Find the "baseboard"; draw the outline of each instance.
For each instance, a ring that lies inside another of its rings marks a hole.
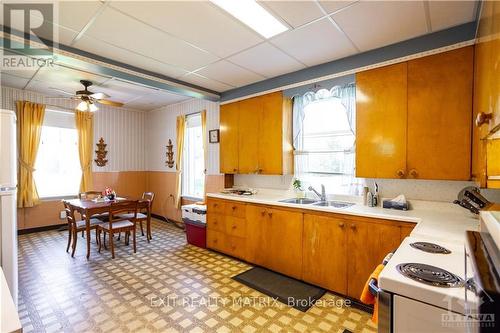
[[[51,230],[60,229],[66,227],[66,228],[62,230],[67,230],[67,225],[66,223],[64,224],[51,225],[47,226],[39,227],[24,229],[18,230],[18,235],[28,234],[38,232],[48,231]]]

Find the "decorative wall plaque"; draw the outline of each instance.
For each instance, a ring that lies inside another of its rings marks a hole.
[[[99,141],[96,145],[97,146],[97,150],[95,150],[96,155],[96,159],[94,160],[97,166],[102,167],[103,167],[107,164],[108,160],[107,161],[106,156],[108,152],[106,149],[107,144],[105,144],[103,138],[101,137]]]
[[[166,155],[167,159],[166,164],[169,168],[172,168],[173,167],[175,162],[173,156],[174,155],[173,150],[173,145],[171,139],[168,140],[168,145],[166,146],[167,150]]]

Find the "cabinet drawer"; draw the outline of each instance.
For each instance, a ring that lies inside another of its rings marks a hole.
[[[219,214],[224,214],[225,207],[225,203],[221,201],[215,200],[209,200],[207,204],[207,212]]]
[[[226,229],[225,224],[225,216],[220,214],[215,214],[211,213],[207,215],[207,228],[216,231],[225,232]]]
[[[246,235],[246,220],[243,218],[234,217],[230,216],[226,216],[225,219],[225,231],[227,235],[235,236],[240,237],[245,237]]]
[[[233,202],[228,202],[226,203],[225,204],[225,215],[230,216],[241,218],[245,218],[246,212],[246,206],[247,205]]]
[[[226,247],[225,244],[226,244],[225,239],[225,235],[221,232],[209,229],[208,231],[207,229],[207,247],[218,251],[225,252]]]
[[[240,237],[232,236],[225,235],[225,240],[226,250],[222,252],[224,252],[229,255],[242,259],[246,259],[246,241],[245,239]]]

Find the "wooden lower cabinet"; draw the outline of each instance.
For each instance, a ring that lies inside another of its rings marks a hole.
[[[363,288],[368,278],[377,265],[381,263],[386,255],[396,249],[404,238],[408,236],[413,226],[408,226],[401,222],[349,217],[337,217],[332,214],[306,214],[304,216],[303,249],[303,279],[308,282],[338,293],[359,299]]]
[[[402,222],[319,212],[315,213],[305,212],[299,209],[288,209],[262,205],[234,203],[230,201],[208,199],[207,222],[207,247],[269,269],[313,284],[343,295],[358,299],[367,280],[377,265],[381,263],[387,254],[397,249],[403,239],[409,235],[414,225]]]
[[[401,231],[399,226],[390,222],[386,223],[364,222],[354,220],[347,223],[347,245],[348,249],[347,272],[348,285],[346,295],[358,299],[359,299],[366,281],[378,264],[380,264],[388,253],[395,251],[401,242],[400,235]]]
[[[267,207],[254,205],[247,205],[247,257],[248,261],[298,279],[302,278],[302,236],[303,228],[302,213]]]
[[[303,258],[302,275],[304,280],[315,285],[321,286],[329,290],[345,295],[347,292],[347,276],[346,272],[348,259],[347,242],[346,221],[340,218],[335,218],[310,214],[304,214],[303,249]]]

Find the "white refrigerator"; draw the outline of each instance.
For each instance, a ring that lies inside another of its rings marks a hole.
[[[17,156],[16,115],[14,111],[0,109],[0,265],[4,274],[14,302],[17,307],[18,291],[18,261],[17,242]]]

